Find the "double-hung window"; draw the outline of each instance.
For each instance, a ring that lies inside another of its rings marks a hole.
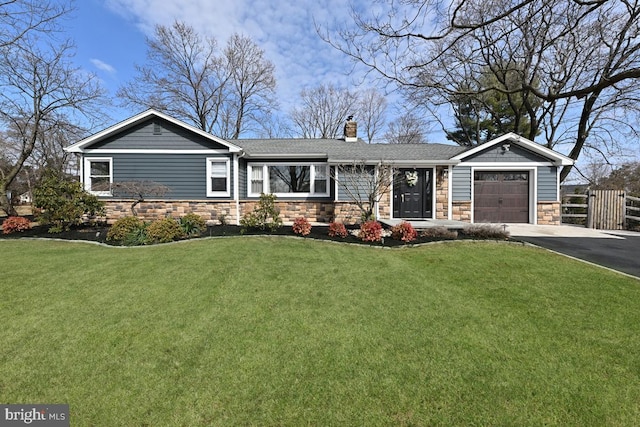
[[[248,192],[250,196],[258,196],[262,193],[280,196],[328,196],[329,182],[328,166],[325,164],[314,164],[264,163],[266,164],[250,163],[248,166]]]
[[[207,158],[207,197],[230,197],[230,163],[229,159],[223,158]]]
[[[112,194],[111,189],[113,181],[113,175],[112,158],[85,158],[84,163],[84,184],[85,190],[95,195],[102,196],[111,196]]]

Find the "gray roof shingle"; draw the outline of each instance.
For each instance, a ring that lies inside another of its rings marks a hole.
[[[356,142],[348,142],[338,139],[240,139],[228,141],[244,149],[247,158],[304,157],[325,158],[330,162],[353,161],[358,162],[429,162],[446,161],[466,150],[466,147],[442,144],[367,144],[360,140]]]

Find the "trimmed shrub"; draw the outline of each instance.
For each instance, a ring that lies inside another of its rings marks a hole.
[[[331,237],[338,237],[345,238],[348,234],[347,230],[344,224],[342,223],[336,222],[332,222],[329,224],[329,228],[328,235]]]
[[[441,239],[448,239],[452,240],[458,238],[458,231],[450,230],[445,227],[440,226],[438,227],[432,227],[422,230],[419,236],[423,237]]]
[[[49,232],[58,233],[64,230],[69,230],[71,226],[82,223],[83,214],[91,217],[104,214],[104,203],[95,196],[88,193],[84,190],[80,182],[68,180],[52,172],[47,172],[39,186],[34,191],[34,207],[38,209],[37,219],[43,224],[51,224]]]
[[[11,234],[17,232],[21,232],[27,230],[31,228],[30,222],[27,218],[16,216],[11,216],[4,221],[2,225],[3,230],[3,234]]]
[[[312,227],[310,223],[306,218],[302,217],[299,217],[294,220],[293,227],[292,226],[293,230],[294,233],[302,236],[306,236],[311,233],[311,229]]]
[[[391,235],[393,239],[398,240],[405,242],[410,242],[414,241],[417,237],[417,233],[413,226],[409,222],[403,221],[396,225],[391,228]]]
[[[206,230],[206,221],[200,216],[193,213],[189,213],[178,219],[178,223],[181,228],[186,236],[195,236],[199,235]]]
[[[260,196],[260,200],[254,210],[244,215],[243,216],[240,221],[241,227],[241,232],[243,233],[250,229],[255,229],[273,231],[283,226],[279,211],[275,205],[276,196],[272,194],[266,194],[262,193]]]
[[[152,243],[165,243],[181,239],[185,236],[183,231],[178,222],[171,218],[166,218],[162,219],[156,220],[147,226],[146,233],[148,240]]]
[[[379,222],[372,220],[364,222],[361,226],[360,231],[360,237],[362,241],[369,242],[380,242],[382,239],[382,235],[383,231],[382,226]]]
[[[107,240],[112,241],[124,242],[128,235],[142,229],[144,230],[145,225],[143,221],[136,217],[131,216],[127,216],[119,219],[111,226],[107,234]]]
[[[134,229],[125,236],[121,243],[125,246],[136,246],[145,245],[150,243],[146,230],[148,226],[148,223],[143,222],[139,228]]]
[[[468,226],[463,229],[463,233],[471,237],[478,239],[497,239],[504,240],[509,238],[510,233],[500,226],[485,224],[480,225],[472,225]]]

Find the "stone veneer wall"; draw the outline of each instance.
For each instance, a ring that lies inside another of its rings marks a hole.
[[[471,201],[452,201],[452,220],[467,222],[471,222]]]
[[[392,207],[391,196],[391,192],[389,191],[383,195],[379,203],[379,218],[375,219],[387,219],[391,218],[391,211]]]
[[[561,206],[560,202],[556,201],[539,201],[537,204],[537,224],[542,225],[561,225]]]
[[[448,171],[448,167],[437,167],[436,170],[436,206],[435,219],[448,219],[448,179],[443,177],[444,171]]]
[[[301,200],[293,201],[276,200],[276,206],[280,211],[280,216],[284,222],[294,221],[297,217],[304,217],[311,222],[329,222],[333,220],[334,214],[334,202]],[[240,201],[240,217],[254,210],[258,203],[257,199],[249,201]]]
[[[188,213],[194,213],[201,216],[207,221],[220,223],[223,218],[229,224],[236,224],[236,210],[234,201],[144,201],[136,206],[137,216],[142,219],[148,221],[163,218],[170,216],[177,218],[181,217]],[[111,224],[120,218],[131,215],[130,207],[132,202],[131,200],[109,200],[105,201],[106,215],[107,222]]]

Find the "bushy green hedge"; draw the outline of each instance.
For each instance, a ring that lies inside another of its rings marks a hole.
[[[91,217],[104,214],[104,202],[100,201],[97,197],[86,192],[80,182],[72,181],[52,172],[47,172],[41,183],[34,190],[34,206],[37,210],[37,219],[40,223],[51,225],[48,232],[57,233],[70,229],[72,225],[81,223],[84,215]]]
[[[185,233],[176,220],[172,218],[163,218],[165,219],[154,220],[146,229],[146,234],[150,243],[165,243],[181,239],[181,238],[185,237]]]
[[[132,233],[138,230],[145,228],[145,223],[140,219],[136,217],[131,216],[127,216],[119,219],[111,226],[107,234],[107,240],[112,241],[124,242],[125,239]]]

